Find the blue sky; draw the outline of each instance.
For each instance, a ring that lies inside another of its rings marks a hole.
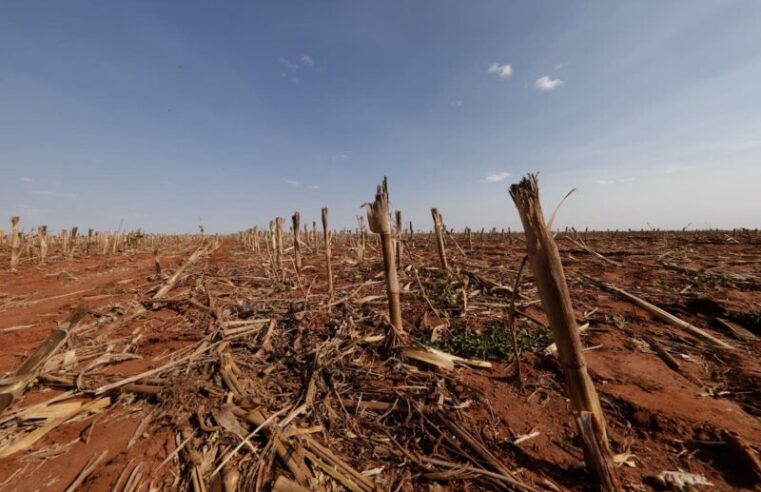
[[[161,231],[195,231],[200,219],[209,231],[233,232],[300,209],[304,222],[318,219],[320,206],[329,206],[335,226],[352,226],[383,175],[389,176],[392,203],[420,228],[430,228],[430,206],[438,206],[449,226],[519,227],[519,220],[505,188],[527,171],[539,171],[545,208],[550,209],[573,186],[580,190],[563,205],[559,226],[609,228],[674,227],[761,227],[761,2],[700,0],[627,2],[351,1],[338,2],[20,2],[0,2],[0,215],[21,214],[23,225],[115,229],[123,218],[127,227]]]

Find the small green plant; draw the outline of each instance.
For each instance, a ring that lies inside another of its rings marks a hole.
[[[453,325],[450,329],[449,334],[442,339],[435,342],[424,339],[423,343],[458,356],[486,360],[493,360],[510,358],[514,357],[512,342],[507,327],[499,324],[490,325],[480,334],[465,324],[459,323]],[[540,350],[552,343],[551,335],[548,329],[544,328],[528,329],[524,327],[518,329],[518,343],[520,352]]]
[[[482,359],[488,359],[505,358],[512,352],[511,348],[510,339],[506,329],[501,326],[490,326],[483,335],[480,335],[467,325],[461,324],[457,324],[452,327],[451,336],[443,340],[440,347],[443,350],[462,357]]]
[[[518,326],[517,334],[519,350],[523,352],[532,352],[542,350],[554,342],[551,330],[547,326],[538,327],[530,326],[525,326],[522,328]]]
[[[461,304],[459,300],[459,291],[445,278],[432,278],[430,282],[426,287],[427,292],[430,299],[433,304],[442,309],[450,309],[458,307]]]

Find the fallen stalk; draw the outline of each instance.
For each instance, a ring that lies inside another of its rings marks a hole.
[[[63,345],[69,337],[70,332],[85,315],[87,311],[83,306],[79,306],[70,315],[61,327],[52,332],[48,337],[26,360],[10,377],[0,380],[0,384],[7,380],[7,383],[0,387],[0,413],[10,406],[23,392],[26,388],[37,376],[42,367]]]
[[[733,346],[713,336],[701,329],[675,316],[647,301],[613,285],[599,281],[583,274],[579,274],[585,279],[604,290],[617,295],[631,302],[664,321],[670,325],[684,330],[697,339],[707,342],[715,347],[727,350],[734,350]]]

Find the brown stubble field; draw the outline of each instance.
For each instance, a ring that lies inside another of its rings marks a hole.
[[[8,271],[10,248],[0,249],[0,372],[11,404],[0,413],[0,490],[300,490],[298,486],[316,490],[582,490],[592,487],[564,379],[530,267],[523,270],[513,312],[522,378],[517,379],[513,344],[508,325],[517,271],[526,252],[523,233],[453,232],[443,235],[449,270],[443,270],[434,234],[404,232],[398,269],[403,331],[390,329],[380,242],[370,231],[336,231],[331,242],[334,293],[329,293],[323,235],[310,227],[300,238],[298,273],[292,234],[284,232],[282,257],[266,234],[250,231],[232,236],[146,236],[121,245],[116,252],[86,251],[82,236],[74,254],[64,254],[54,242],[43,265],[24,249],[16,272]],[[761,444],[761,233],[750,231],[656,231],[578,232],[571,230],[556,235],[590,374],[600,399],[618,475],[624,487],[636,490],[659,488],[657,476],[667,470],[702,475],[719,490],[759,487],[752,462]],[[722,350],[665,321],[594,281],[620,288],[661,308],[733,347]],[[68,328],[68,338],[27,377],[17,371],[58,328]],[[153,249],[158,248],[161,273],[157,273]],[[65,323],[80,308],[81,320]]]

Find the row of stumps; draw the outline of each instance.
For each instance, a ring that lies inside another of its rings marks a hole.
[[[544,218],[540,201],[538,181],[535,174],[529,174],[518,183],[511,186],[509,192],[517,208],[524,228],[528,260],[541,300],[543,308],[547,315],[573,407],[573,416],[583,444],[585,464],[589,472],[594,475],[600,489],[604,491],[618,491],[622,489],[613,460],[613,455],[608,441],[605,420],[597,393],[588,372],[587,367],[558,248]],[[368,223],[372,232],[379,235],[383,256],[391,331],[397,337],[404,334],[400,302],[400,293],[396,264],[399,259],[399,246],[393,240],[387,181],[385,177],[377,189],[374,202],[366,204]],[[443,220],[435,207],[432,211],[437,244],[442,270],[449,271],[444,245]],[[326,215],[324,211],[323,220],[326,225]],[[401,217],[397,217],[397,223],[401,223]]]
[[[16,272],[25,250],[28,257],[32,260],[34,247],[38,248],[37,260],[40,264],[44,264],[48,258],[48,252],[51,244],[59,246],[64,258],[73,259],[79,247],[84,254],[89,255],[93,246],[96,254],[104,255],[109,253],[116,254],[125,239],[129,240],[120,230],[110,236],[106,233],[97,232],[90,228],[85,236],[79,234],[79,229],[76,225],[70,229],[61,229],[59,236],[49,235],[47,225],[40,225],[35,232],[21,233],[20,216],[12,216],[11,221],[11,230],[9,239],[10,245],[10,272]],[[0,228],[0,241],[4,241],[5,237],[4,229]]]

